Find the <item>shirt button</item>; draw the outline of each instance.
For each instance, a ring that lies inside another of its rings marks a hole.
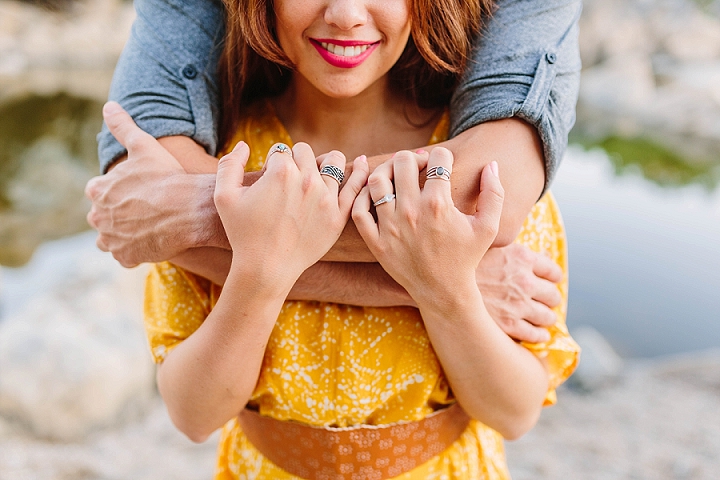
[[[554,64],[556,61],[556,55],[553,53],[547,53],[545,57],[546,57],[547,62],[550,64]]]
[[[195,79],[198,73],[197,70],[192,64],[188,64],[183,68],[182,73],[184,77],[190,80]]]

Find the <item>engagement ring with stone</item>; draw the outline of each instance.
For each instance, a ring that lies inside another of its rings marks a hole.
[[[426,177],[429,181],[429,179],[434,179],[438,178],[443,180],[450,181],[450,176],[451,172],[448,169],[441,166],[437,166],[435,167],[431,167],[427,172]]]

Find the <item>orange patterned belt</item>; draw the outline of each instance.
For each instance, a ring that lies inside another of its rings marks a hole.
[[[394,477],[409,471],[442,452],[458,439],[469,423],[470,418],[457,403],[447,408],[433,413],[419,421],[378,426],[366,425],[345,428],[317,427],[289,421],[280,421],[246,409],[238,417],[243,432],[251,443],[269,460],[284,470],[296,476],[311,480],[342,480],[365,479],[380,480]]]

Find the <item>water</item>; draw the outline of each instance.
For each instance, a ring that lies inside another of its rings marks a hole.
[[[570,301],[568,322],[570,326],[591,325],[604,334],[622,355],[648,357],[720,346],[720,189],[709,193],[708,183],[700,180],[688,186],[663,188],[644,179],[639,172],[648,170],[638,167],[636,172],[624,164],[621,177],[616,175],[616,167],[602,151],[585,151],[579,147],[571,147],[553,187],[565,218],[570,248]],[[90,207],[82,193],[85,182],[98,171],[94,136],[100,126],[100,103],[61,95],[53,97],[30,97],[0,108],[0,264],[18,266],[28,261],[33,251],[42,241],[62,237],[87,229],[85,214]],[[5,270],[5,280],[19,278],[13,270]]]
[[[600,150],[587,152],[571,146],[553,188],[564,217],[569,239],[570,282],[568,322],[571,326],[585,324],[593,326],[606,336],[621,353],[627,356],[655,356],[720,346],[720,191],[709,193],[699,185],[670,189],[660,187],[633,173],[616,178],[606,154]]]
[[[46,96],[30,96],[0,105],[0,265],[22,266],[42,242],[79,232],[88,228],[85,217],[90,205],[84,198],[83,190],[86,181],[98,172],[97,149],[95,138],[102,122],[101,104],[96,101],[64,95]]]

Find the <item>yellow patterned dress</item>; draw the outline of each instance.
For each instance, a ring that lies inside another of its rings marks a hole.
[[[455,401],[417,310],[412,308],[374,308],[308,301],[288,301],[284,305],[269,340],[258,382],[251,400],[261,414],[282,420],[292,420],[318,426],[350,426],[360,424],[383,424],[419,420],[439,408]],[[198,328],[212,309],[220,293],[220,287],[169,263],[154,264],[146,281],[145,324],[154,360],[160,363],[170,351]],[[478,421],[471,421],[462,436],[439,456],[396,478],[406,479],[508,479],[509,474],[506,466],[502,436]],[[215,480],[260,478],[267,479],[296,479],[263,457],[249,442],[233,418],[222,430]],[[547,194],[533,208],[517,241],[550,256],[563,267],[565,278],[560,287],[565,301],[567,297],[567,269],[565,236],[558,209],[551,195]],[[271,109],[261,103],[248,111],[235,139],[246,141],[252,150],[247,171],[260,169],[270,146],[278,141],[293,145],[288,134]],[[555,388],[571,374],[577,362],[579,349],[568,334],[565,323],[566,304],[557,308],[558,322],[550,330],[552,338],[547,344],[525,345],[538,356],[547,357],[550,371],[550,385],[545,404],[555,403]],[[447,137],[447,114],[437,126],[430,143],[437,143]]]

